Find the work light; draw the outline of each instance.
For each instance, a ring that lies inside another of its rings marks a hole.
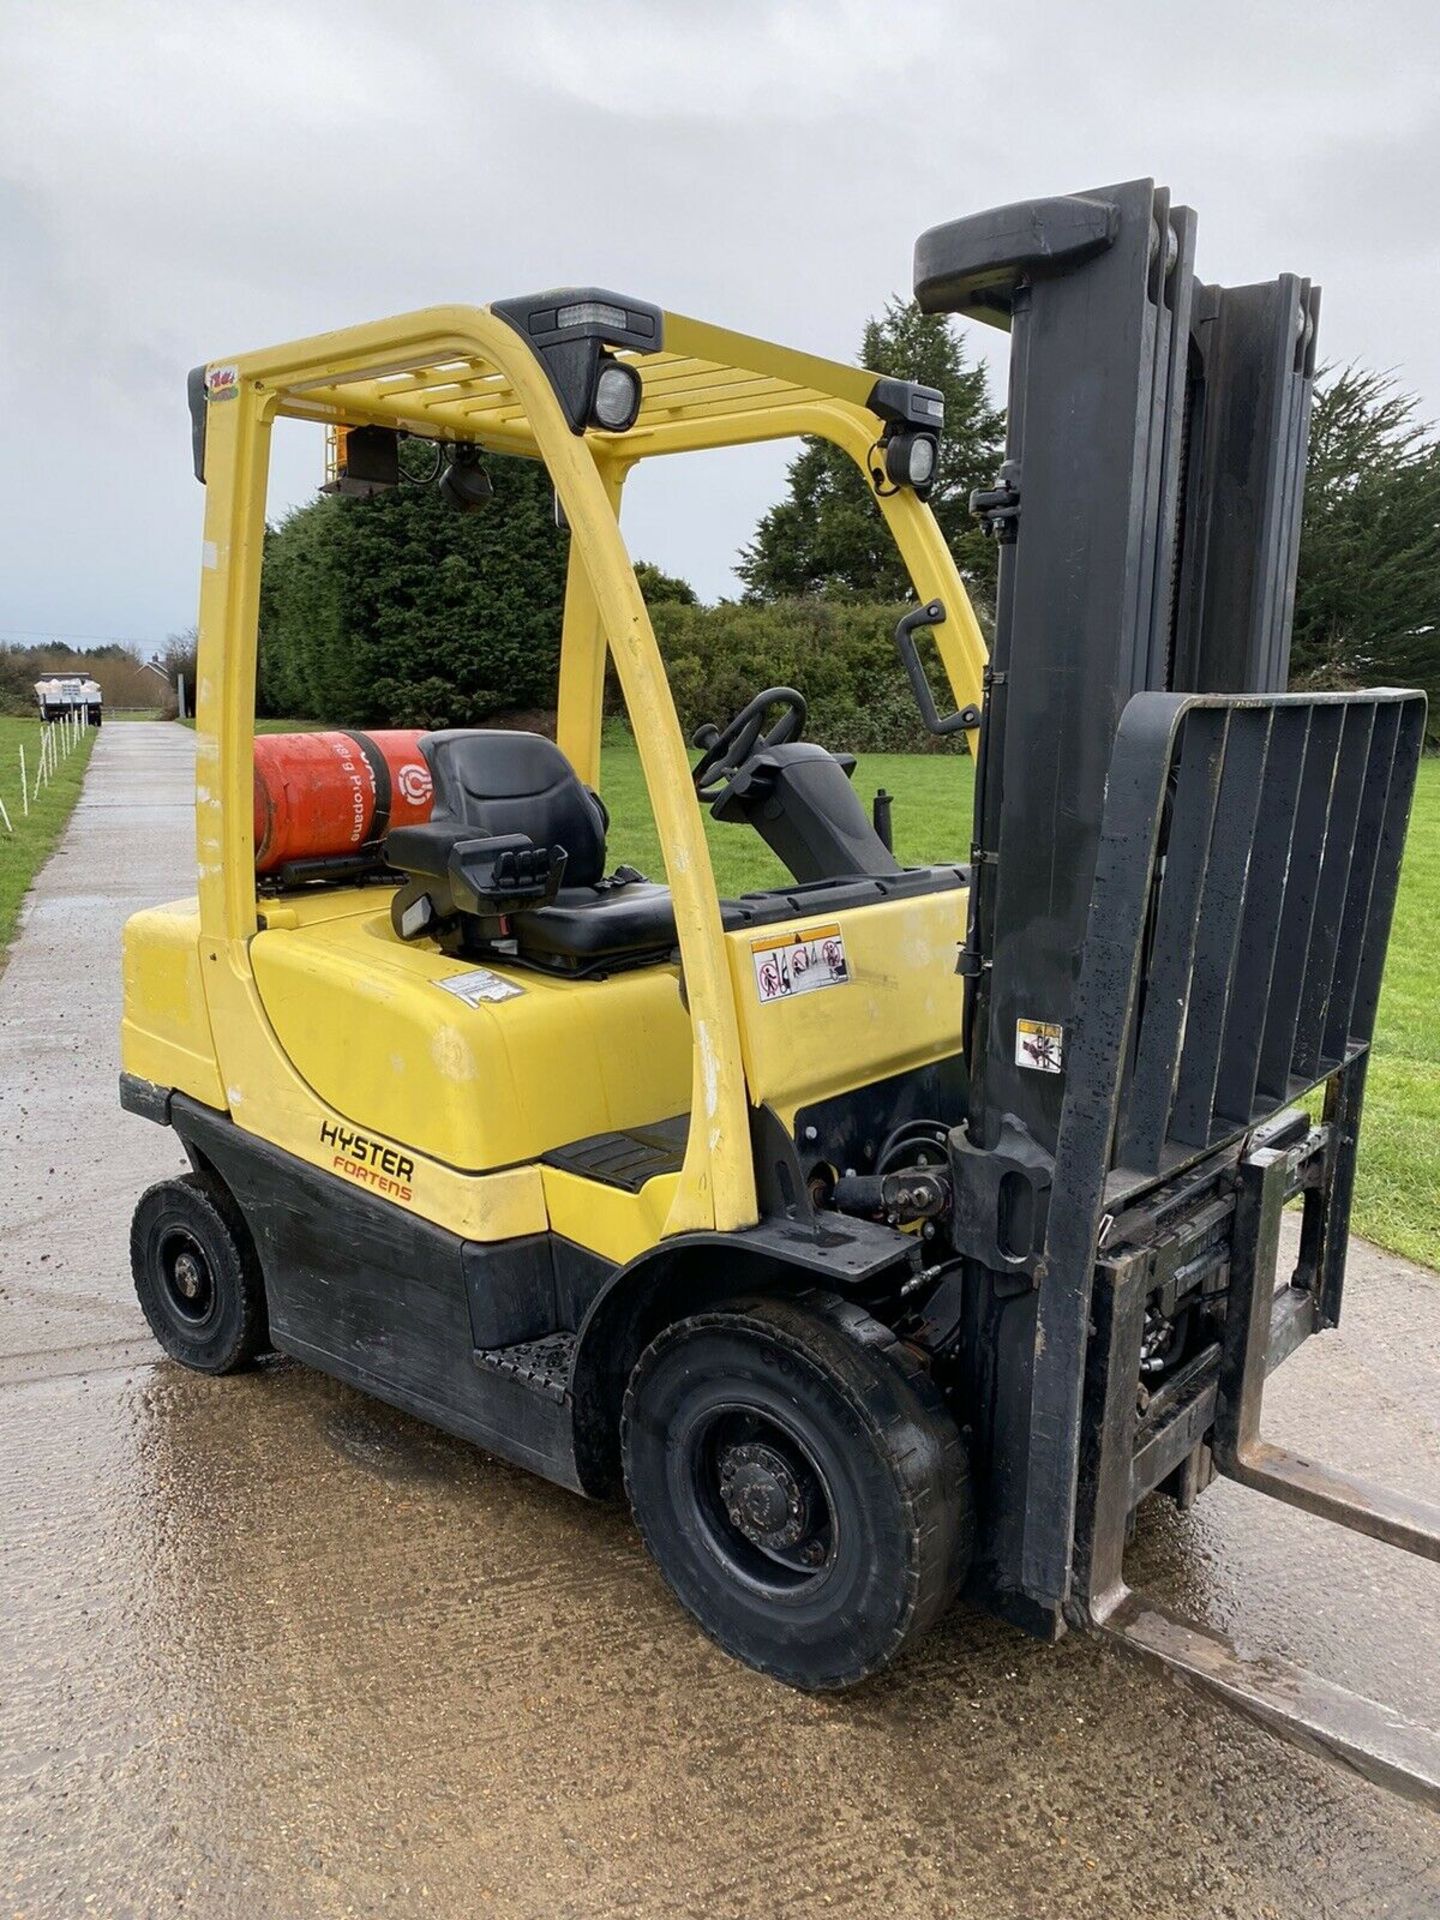
[[[918,492],[927,490],[934,480],[938,455],[938,441],[934,435],[923,431],[891,433],[885,443],[885,470],[888,481],[894,486],[906,486]]]
[[[450,505],[463,512],[471,512],[483,505],[493,494],[493,484],[488,473],[480,463],[480,453],[478,447],[462,443],[454,447],[439,480],[440,492]]]
[[[634,424],[639,412],[642,395],[642,381],[637,369],[606,354],[601,357],[590,410],[591,423],[609,432],[627,432]]]

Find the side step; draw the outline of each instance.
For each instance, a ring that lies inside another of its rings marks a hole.
[[[1244,1655],[1219,1636],[1180,1619],[1143,1594],[1122,1588],[1110,1612],[1092,1618],[1095,1628],[1157,1670],[1182,1677],[1320,1757],[1340,1762],[1370,1781],[1440,1813],[1440,1734],[1385,1706],[1326,1681],[1273,1655]]]
[[[570,1378],[578,1337],[573,1331],[558,1331],[533,1340],[495,1349],[473,1349],[472,1356],[475,1366],[502,1373],[519,1380],[543,1397],[563,1405],[568,1395]]]

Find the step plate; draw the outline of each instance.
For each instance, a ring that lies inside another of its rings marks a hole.
[[[560,1331],[535,1340],[495,1349],[473,1349],[475,1365],[517,1378],[545,1397],[562,1404],[567,1398],[571,1370],[578,1337],[571,1331]]]

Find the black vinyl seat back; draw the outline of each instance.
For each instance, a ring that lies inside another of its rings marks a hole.
[[[566,852],[565,882],[572,886],[592,886],[604,876],[608,818],[598,796],[584,786],[557,745],[543,736],[523,731],[456,729],[431,732],[419,742],[435,783],[431,824],[471,827],[480,836],[526,835],[536,848],[559,846]]]

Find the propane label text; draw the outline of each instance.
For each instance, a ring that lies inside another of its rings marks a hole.
[[[348,736],[337,734],[327,737],[327,743],[335,755],[338,767],[349,785],[352,816],[351,846],[358,846],[363,843],[373,811],[375,792],[375,776],[367,761],[362,758]]]
[[[1020,1017],[1016,1024],[1015,1065],[1033,1070],[1059,1074],[1063,1067],[1063,1026]]]
[[[764,1003],[844,983],[850,979],[843,938],[838,924],[781,935],[752,943],[752,956],[759,1000]]]

